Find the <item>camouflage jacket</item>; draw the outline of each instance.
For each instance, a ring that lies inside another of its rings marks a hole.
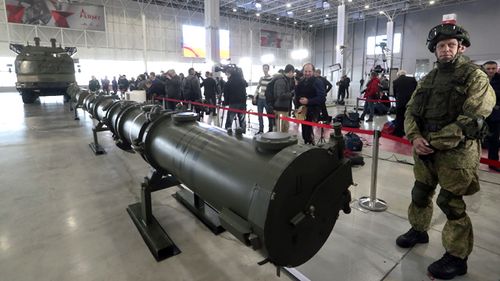
[[[495,104],[495,94],[489,83],[487,75],[469,61],[467,57],[460,55],[453,62],[445,64],[437,63],[437,67],[433,70],[421,81],[409,101],[405,115],[405,130],[407,137],[411,141],[418,137],[424,137],[436,150],[449,150],[465,144],[466,140],[471,140],[467,133],[469,129],[473,130],[478,124],[478,120],[484,120],[491,112]]]

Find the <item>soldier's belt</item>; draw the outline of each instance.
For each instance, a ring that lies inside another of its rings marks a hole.
[[[437,132],[443,128],[444,127],[438,124],[430,124],[428,123],[424,125],[425,130],[429,132]]]

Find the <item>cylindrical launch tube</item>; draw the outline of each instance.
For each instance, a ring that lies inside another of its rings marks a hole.
[[[145,108],[137,104],[125,106],[110,103],[104,99],[92,102],[96,113],[95,118],[105,118],[115,135],[125,143],[140,147],[141,155],[158,171],[171,174],[220,212],[220,218],[222,225],[244,243],[262,251],[272,263],[282,266],[297,266],[309,260],[321,247],[329,236],[343,205],[343,195],[353,181],[349,163],[337,152],[335,144],[326,144],[324,148],[298,144],[296,139],[285,133],[272,132],[260,135],[253,139],[245,136],[233,136],[218,128],[197,121],[193,113],[169,113],[154,115],[158,108],[151,107]]]

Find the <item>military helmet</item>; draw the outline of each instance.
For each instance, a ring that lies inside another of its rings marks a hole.
[[[456,39],[463,45],[467,47],[471,45],[468,32],[460,26],[453,24],[440,24],[431,29],[428,35],[427,42],[427,46],[430,52],[435,52],[436,46],[439,41],[447,39],[452,39],[452,38]]]

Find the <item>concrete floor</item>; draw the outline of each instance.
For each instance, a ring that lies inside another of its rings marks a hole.
[[[129,204],[138,202],[140,181],[149,173],[149,166],[139,156],[124,152],[114,146],[109,133],[100,133],[100,141],[106,150],[106,155],[94,156],[88,146],[91,139],[92,120],[85,114],[79,112],[81,120],[76,122],[60,97],[42,98],[39,104],[23,105],[20,96],[14,93],[0,93],[0,280],[291,280],[285,273],[278,277],[272,265],[257,266],[262,256],[243,245],[227,232],[216,237],[187,210],[170,196],[176,189],[160,191],[153,194],[154,214],[183,253],[158,263],[153,258],[125,209]],[[439,237],[445,218],[439,210],[435,211],[429,244],[409,250],[399,249],[394,243],[395,238],[409,228],[406,214],[413,179],[410,165],[383,160],[379,160],[378,197],[387,201],[389,208],[386,212],[374,213],[358,208],[356,200],[352,203],[353,211],[350,215],[341,215],[327,243],[313,259],[296,269],[303,275],[303,280],[373,281],[378,280],[431,280],[426,274],[427,265],[444,254]],[[475,237],[475,248],[469,259],[469,273],[455,280],[500,281],[500,219],[498,212],[500,197],[500,174],[480,171],[482,191],[467,198],[468,211],[474,225]],[[369,193],[370,185],[370,147],[364,149],[366,166],[352,169],[357,186],[351,188],[354,200]],[[380,126],[388,117],[376,117],[376,122],[370,128]],[[394,153],[381,151],[380,158],[390,158]],[[397,159],[412,160],[407,156],[397,155]]]

